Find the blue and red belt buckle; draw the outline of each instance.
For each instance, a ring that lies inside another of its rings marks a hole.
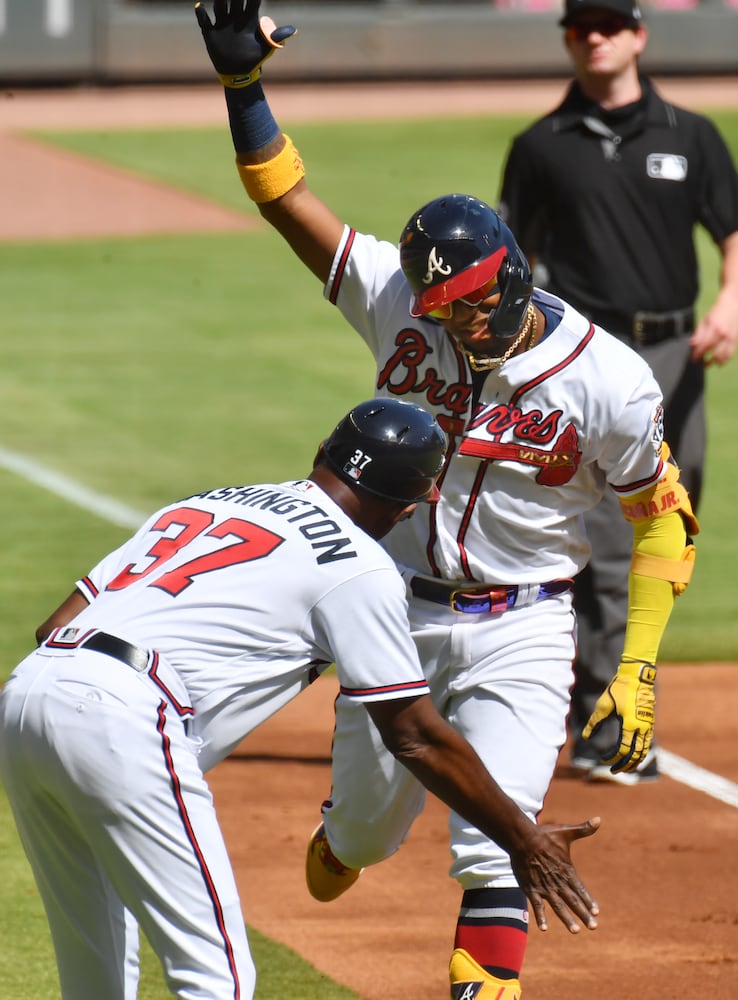
[[[451,591],[449,604],[455,612],[471,614],[488,613],[499,613],[509,610],[514,605],[517,594],[517,588],[506,587],[502,588],[492,588],[484,592],[470,592],[459,590]]]

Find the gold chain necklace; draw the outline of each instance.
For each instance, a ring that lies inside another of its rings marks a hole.
[[[503,355],[496,357],[481,357],[474,354],[464,345],[459,342],[459,347],[468,358],[471,369],[475,372],[486,372],[496,369],[509,360],[532,330],[531,338],[526,349],[530,347],[535,333],[535,324],[536,318],[534,306],[529,302],[526,312],[525,319],[516,338]]]

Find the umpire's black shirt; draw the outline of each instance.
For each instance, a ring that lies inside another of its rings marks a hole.
[[[693,306],[698,295],[698,270],[693,231],[695,223],[702,223],[717,243],[738,229],[738,180],[729,151],[714,125],[701,115],[665,103],[647,78],[641,77],[642,97],[638,102],[609,112],[585,97],[575,81],[561,105],[514,139],[504,172],[500,210],[527,255],[538,258],[549,274],[546,286],[613,333],[630,333],[634,314],[642,310],[659,313]]]

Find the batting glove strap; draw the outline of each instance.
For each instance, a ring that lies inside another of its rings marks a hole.
[[[262,74],[262,67],[260,65],[247,75],[240,74],[232,75],[218,74],[218,77],[223,86],[230,89],[240,89],[251,85],[259,80]]]

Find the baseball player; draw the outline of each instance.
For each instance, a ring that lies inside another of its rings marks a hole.
[[[425,501],[434,501],[447,442],[432,415],[409,401],[369,400],[350,411],[320,448],[308,480],[204,490],[155,512],[130,540],[100,561],[38,631],[39,647],[16,668],[0,695],[0,772],[47,912],[64,999],[134,1000],[137,991],[136,922],[142,927],[160,960],[173,996],[206,1000],[250,1000],[255,980],[237,889],[204,774],[252,730],[305,688],[332,660],[337,663],[341,699],[364,710],[392,756],[436,794],[512,852],[517,873],[545,926],[544,900],[571,929],[595,925],[596,906],[569,861],[570,842],[595,832],[597,819],[573,827],[538,827],[495,785],[469,744],[435,712],[408,628],[405,588],[393,562],[376,541]]]
[[[618,719],[618,738],[606,757],[613,769],[632,770],[646,757],[652,737],[657,652],[676,595],[689,581],[697,525],[662,436],[661,393],[644,361],[560,299],[532,287],[530,270],[510,231],[489,206],[468,195],[453,194],[435,199],[412,214],[396,246],[357,231],[337,218],[308,188],[300,155],[273,118],[261,84],[262,63],[296,31],[259,17],[259,0],[216,0],[213,18],[199,2],[195,10],[209,56],[223,85],[239,174],[249,197],[322,283],[325,295],[364,339],[376,359],[376,395],[413,400],[434,415],[449,437],[446,463],[439,479],[440,502],[399,525],[383,542],[406,580],[411,628],[436,707],[469,741],[507,792],[531,819],[540,813],[565,736],[575,643],[571,580],[587,562],[589,548],[581,521],[607,488],[614,490],[635,530],[629,623],[622,657],[588,724],[588,732],[611,715]],[[353,883],[361,869],[397,850],[425,799],[421,784],[390,761],[371,726],[353,704],[338,700],[332,792],[307,850],[307,884],[319,899],[333,899]],[[450,816],[451,870],[463,892],[449,972],[452,998],[518,1000],[528,924],[526,897],[504,848],[453,811]]]

